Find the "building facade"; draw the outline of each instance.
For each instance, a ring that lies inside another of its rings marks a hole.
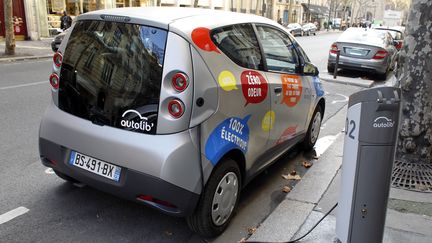
[[[29,39],[36,40],[42,37],[48,37],[57,34],[60,30],[60,19],[64,10],[73,18],[83,13],[102,9],[128,7],[163,6],[182,7],[193,7],[196,0],[13,0],[14,18],[15,22],[14,29],[18,40],[23,39]],[[324,18],[323,12],[327,7],[323,5],[330,0],[199,0],[197,7],[254,14],[269,18],[284,24],[292,23],[321,22]],[[3,0],[0,0],[0,21],[4,19],[3,16]],[[4,34],[4,26],[0,23],[0,39]]]

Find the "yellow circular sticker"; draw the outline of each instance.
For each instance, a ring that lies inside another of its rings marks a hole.
[[[275,120],[275,112],[273,111],[268,111],[265,115],[262,120],[262,130],[266,132],[270,131],[273,127]]]
[[[222,89],[226,91],[229,91],[237,89],[236,84],[237,82],[235,76],[229,71],[223,71],[219,74],[218,81],[218,82]]]

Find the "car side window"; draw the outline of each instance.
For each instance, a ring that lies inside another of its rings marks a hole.
[[[254,32],[253,28],[251,24],[240,24],[236,25],[227,26],[215,29],[211,32],[211,37],[213,41],[221,51],[227,55],[231,60],[240,66],[246,68],[258,70],[263,70],[263,62],[257,39]]]
[[[298,63],[298,59],[296,54],[295,47],[288,37],[288,35],[281,31],[271,27],[267,26],[262,26],[256,25],[258,37],[261,43],[267,65],[268,71],[287,72],[293,73],[296,71],[296,67]]]

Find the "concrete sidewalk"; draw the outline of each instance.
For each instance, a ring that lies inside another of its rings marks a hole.
[[[4,40],[0,42],[0,62],[10,62],[22,60],[26,60],[46,58],[51,58],[54,54],[51,48],[51,42],[53,38],[44,38],[38,41],[15,41],[16,46],[15,49],[16,54],[12,56],[8,56],[4,55],[5,44]]]
[[[285,242],[296,239],[304,234],[330,210],[339,199],[340,181],[340,171],[342,162],[344,137],[341,133],[329,148],[313,165],[301,180],[286,197],[284,201],[274,210],[247,241],[268,242]],[[383,242],[395,242],[432,243],[432,193],[425,193],[408,191],[391,188],[390,193]],[[337,208],[309,234],[299,242],[333,242],[336,238],[335,229]],[[347,109],[342,109],[333,119],[345,119]],[[331,126],[333,121],[329,120],[327,126]]]

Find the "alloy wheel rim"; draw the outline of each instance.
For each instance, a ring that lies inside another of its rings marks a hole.
[[[314,117],[311,129],[311,142],[312,144],[315,143],[318,137],[321,125],[321,116],[320,112],[317,112]]]
[[[229,218],[235,206],[237,199],[239,186],[238,183],[238,179],[237,175],[233,172],[229,172],[221,179],[216,189],[214,194],[211,208],[212,220],[216,226],[220,226],[224,224]]]

